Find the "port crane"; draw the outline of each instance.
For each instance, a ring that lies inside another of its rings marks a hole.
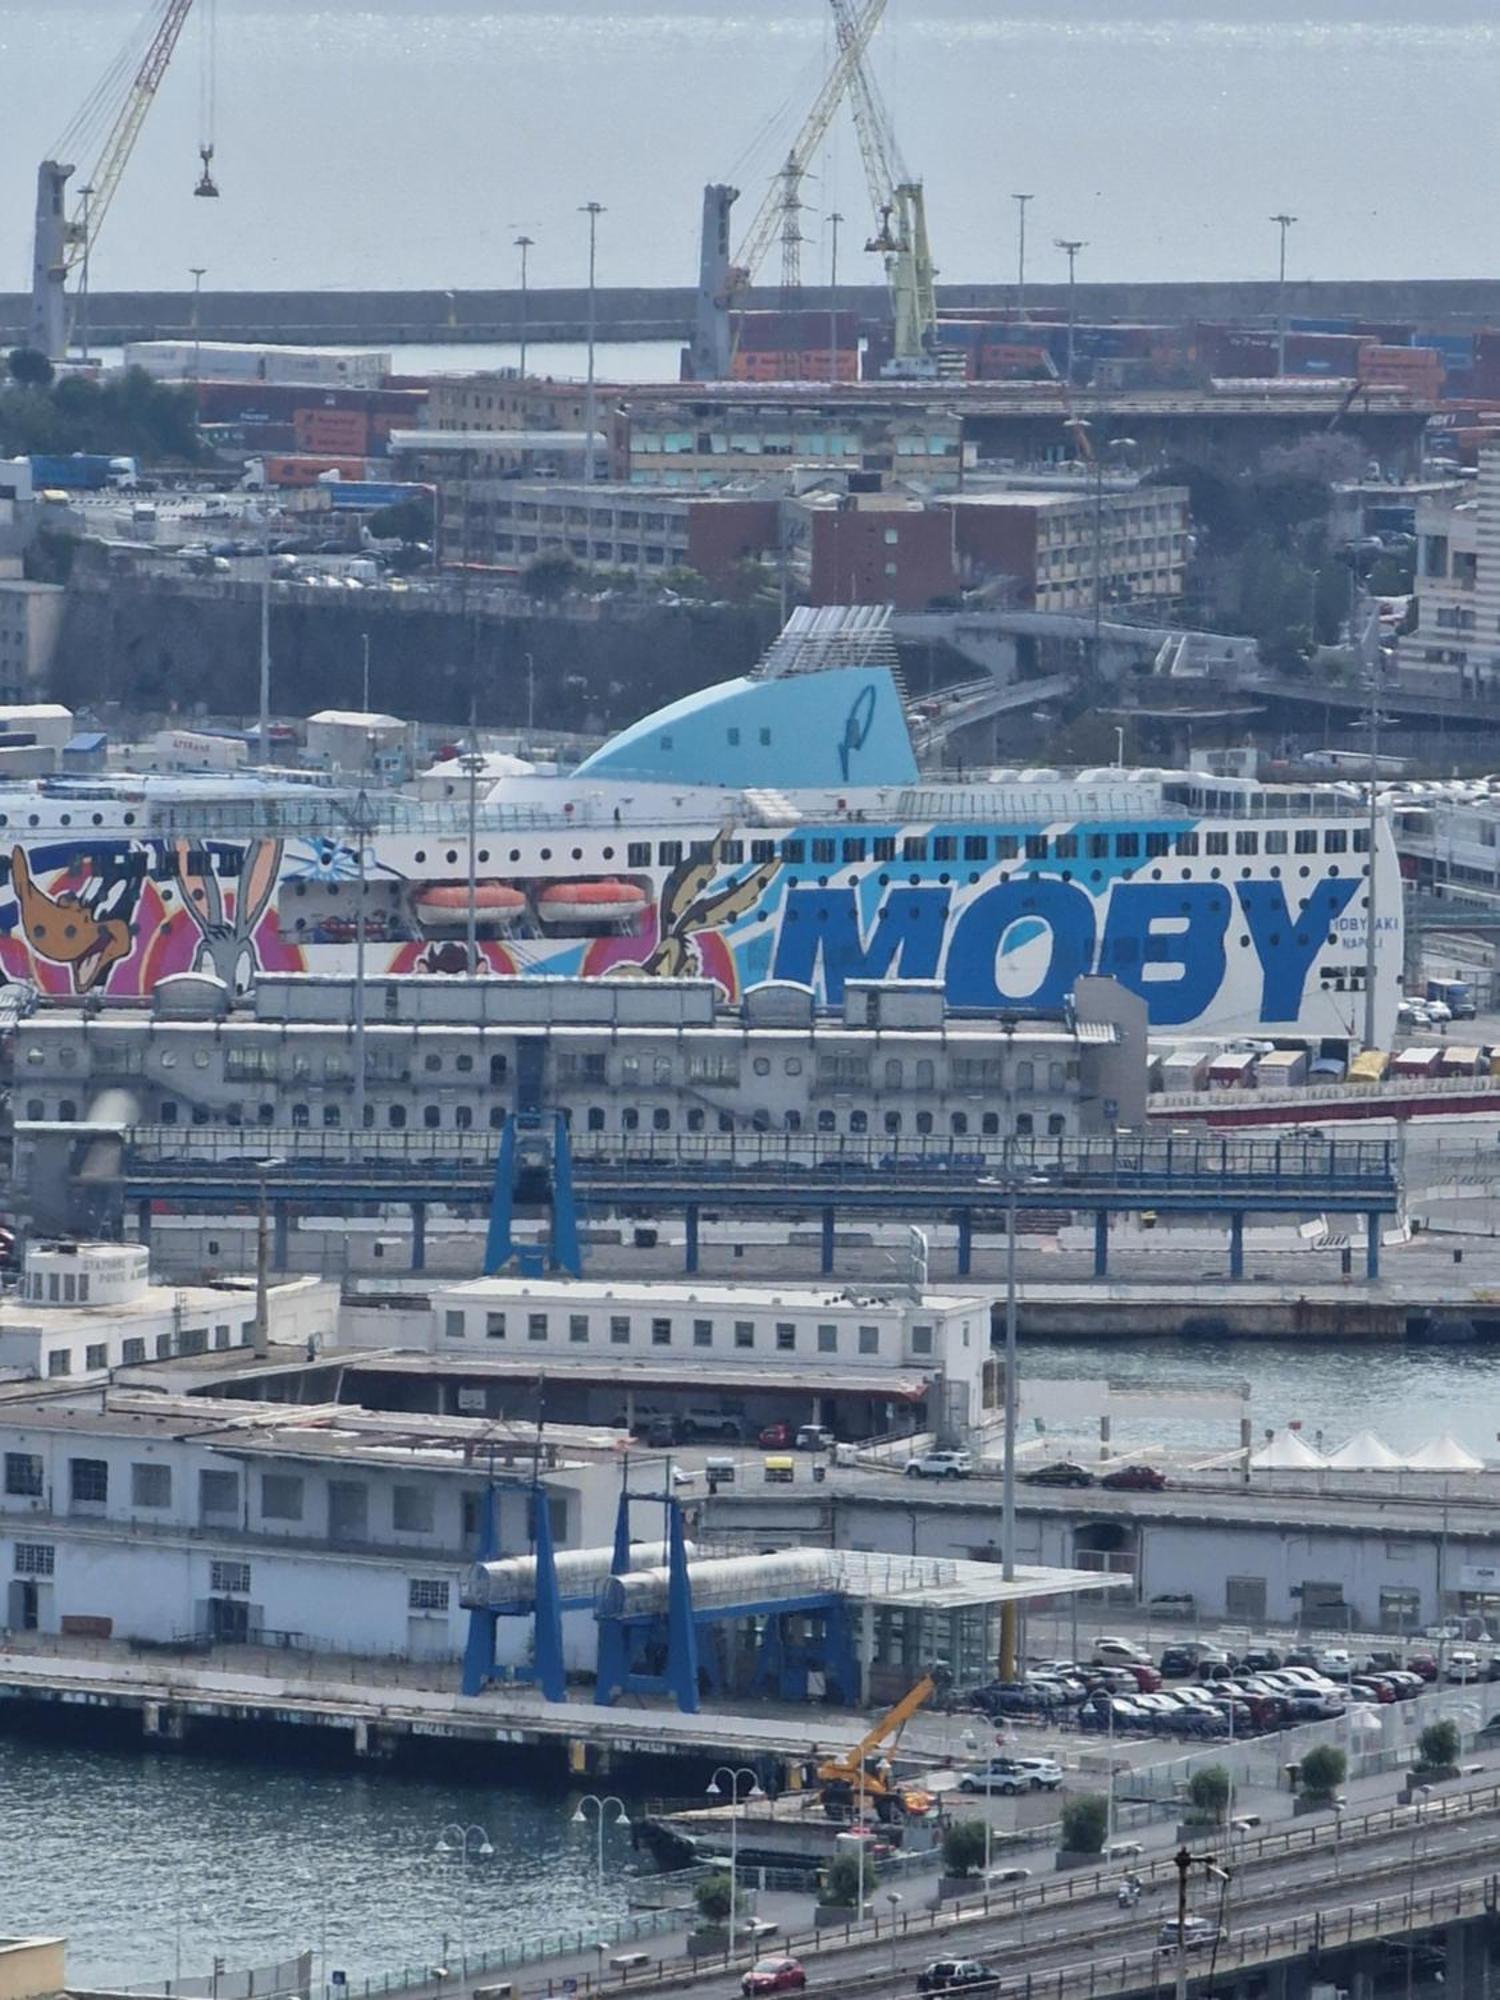
[[[731,254],[730,221],[739,190],[721,183],[705,188],[699,285],[691,357],[694,380],[722,380],[729,374],[732,357],[731,312],[755,277],[798,200],[800,183],[850,87],[851,76],[886,12],[887,0],[847,0],[845,24],[840,28],[837,56],[780,170],[772,180],[735,253]]]
[[[65,358],[70,328],[66,281],[71,271],[86,264],[193,6],[193,0],[154,0],[143,24],[92,91],[56,147],[38,168],[32,274],[30,344],[54,360]],[[71,215],[67,206],[67,185],[77,169],[66,154],[88,142],[102,128],[105,134],[95,164]],[[211,133],[205,131],[199,147],[202,170],[195,193],[206,197],[219,194],[211,172],[213,146]],[[205,85],[205,102],[211,102],[211,91]],[[144,35],[144,50],[135,57]]]
[[[888,1744],[893,1750],[907,1722],[935,1695],[940,1685],[940,1675],[930,1672],[906,1693],[844,1756],[830,1759],[819,1765],[816,1772],[823,1804],[830,1817],[849,1818],[858,1804],[872,1803],[879,1819],[887,1822],[903,1816],[921,1817],[931,1810],[932,1796],[923,1789],[899,1786],[893,1778],[889,1757],[882,1753]]]
[[[852,0],[830,0],[838,44],[847,69],[849,101],[877,227],[865,248],[884,257],[894,323],[892,357],[887,373],[902,377],[934,377],[938,371],[936,353],[938,329],[934,269],[929,240],[922,183],[910,173],[900,155],[889,116],[865,61],[866,40],[860,40]]]

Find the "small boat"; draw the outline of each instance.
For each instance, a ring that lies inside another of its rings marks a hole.
[[[537,915],[542,924],[564,924],[577,927],[630,928],[645,912],[651,903],[647,891],[634,882],[607,878],[593,881],[558,883],[541,890],[537,898]]]
[[[470,911],[470,891],[467,884],[428,884],[414,893],[413,908],[418,921],[426,931],[461,931],[467,927]],[[473,890],[473,908],[476,921],[480,926],[509,928],[523,915],[527,907],[525,894],[507,884],[494,881],[478,881]]]

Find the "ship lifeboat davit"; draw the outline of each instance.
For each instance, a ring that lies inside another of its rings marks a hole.
[[[427,931],[461,931],[467,928],[470,911],[470,888],[466,884],[430,884],[418,890],[413,897],[413,907],[418,921]],[[499,881],[478,881],[473,890],[473,907],[476,923],[484,927],[509,929],[526,911],[526,897],[521,891]]]
[[[603,879],[591,881],[556,883],[540,891],[536,901],[539,922],[577,928],[621,930],[633,928],[649,907],[650,899],[647,891],[636,883],[617,879]]]

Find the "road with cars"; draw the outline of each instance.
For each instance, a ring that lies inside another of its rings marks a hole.
[[[1346,1912],[1386,1903],[1390,1932],[1400,1931],[1404,1900],[1430,1898],[1437,1928],[1454,1884],[1488,1879],[1500,1820],[1500,1790],[1488,1786],[1340,1822],[1332,1813],[1264,1838],[1238,1839],[1205,1828],[1189,1872],[1191,1913],[1202,1943],[1191,1951],[1195,1971],[1207,1971],[1216,1934],[1237,1954],[1254,1943],[1261,1927],[1317,1918],[1332,1937],[1343,1927]],[[887,1903],[878,1884],[870,1902],[880,1927],[786,1940],[770,1958],[793,1957],[801,1967],[809,1994],[912,1994],[929,1965],[946,1960],[978,1961],[1004,1980],[1022,1970],[1039,1982],[1073,1967],[1085,1968],[1071,1991],[1087,1991],[1087,1967],[1161,1955],[1170,1978],[1177,1903],[1178,1869],[1165,1857],[1153,1864],[1131,1863],[1141,1884],[1140,1901],[1122,1908],[1118,1894],[1126,1872],[1120,1864],[1084,1874],[1055,1876],[950,1912],[911,1910],[903,1902]],[[740,1984],[741,1966],[720,1964],[695,1974],[665,1962],[628,1978],[629,1990],[665,1987],[691,2000],[732,1994]]]

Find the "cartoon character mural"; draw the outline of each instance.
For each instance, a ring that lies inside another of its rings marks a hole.
[[[123,913],[101,914],[106,907],[98,893],[85,894],[86,884],[51,895],[40,888],[33,877],[25,850],[18,846],[11,851],[11,878],[25,942],[33,958],[69,968],[75,992],[82,996],[105,984],[111,967],[130,954],[135,945],[131,925]]]
[[[113,974],[118,991],[148,994],[161,978],[182,970],[209,968],[235,990],[244,990],[259,969],[300,969],[301,953],[257,932],[267,915],[281,863],[281,842],[265,840],[211,852],[179,840],[168,847],[149,841],[108,852],[44,850],[38,864],[49,863],[50,888],[43,889],[25,848],[12,848],[9,871],[18,914],[12,941],[5,941],[5,971],[14,976],[34,975],[44,991],[82,995],[108,990]],[[212,866],[213,855],[239,870],[235,887],[227,896]],[[180,891],[182,917],[169,910],[170,889],[157,884],[174,881]]]
[[[723,934],[739,919],[755,909],[779,871],[779,861],[769,860],[714,887],[715,880],[724,866],[728,832],[716,836],[707,855],[680,863],[664,883],[656,912],[643,931],[629,937],[597,939],[584,955],[582,976],[648,976],[668,978],[713,978],[731,1002],[740,996],[736,959]]]

